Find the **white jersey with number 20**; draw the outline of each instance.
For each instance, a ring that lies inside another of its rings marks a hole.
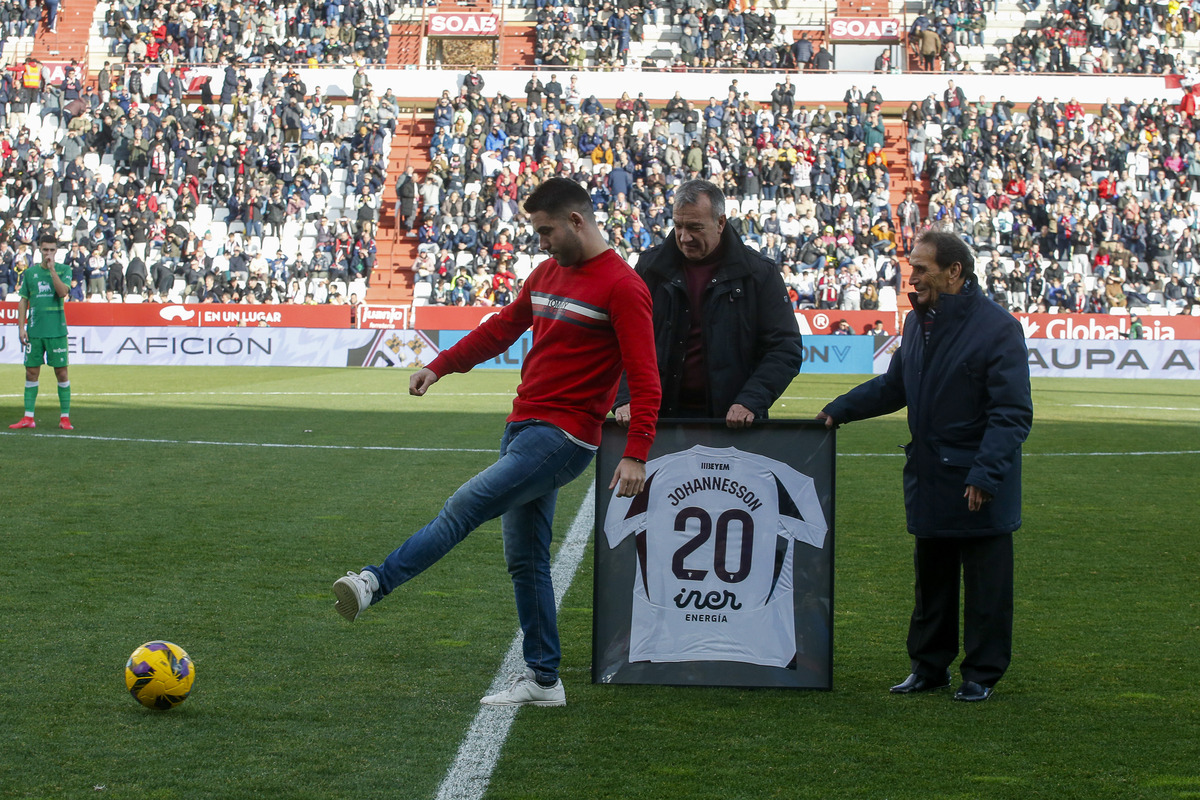
[[[796,540],[821,549],[828,528],[811,478],[776,460],[731,448],[699,447],[657,458],[646,464],[647,479],[644,490],[634,498],[613,498],[608,507],[604,528],[610,549],[634,534],[637,558],[630,640],[629,662],[732,661],[786,668],[796,654],[793,602],[792,546]]]

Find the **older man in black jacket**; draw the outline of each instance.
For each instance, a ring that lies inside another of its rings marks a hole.
[[[662,244],[642,254],[636,268],[649,287],[653,302],[653,322],[662,393],[661,418],[724,419],[730,428],[742,428],[767,417],[768,410],[801,369],[802,353],[799,329],[778,266],[745,246],[726,221],[723,191],[711,182],[696,179],[683,184],[675,191],[673,207],[674,233]],[[623,384],[614,411],[618,424],[629,424],[628,393]]]
[[[911,440],[905,447],[904,491],[908,530],[915,536],[916,598],[908,635],[911,675],[890,691],[903,695],[942,688],[950,684],[949,666],[958,654],[959,581],[965,586],[962,684],[954,697],[965,702],[986,700],[1010,663],[1013,607],[1013,533],[1021,524],[1021,448],[1033,421],[1026,345],[1020,324],[1004,309],[984,296],[974,275],[974,255],[957,235],[931,231],[918,237],[910,258],[913,311],[906,317],[900,349],[893,356],[887,372],[835,399],[817,416],[830,426],[892,413],[906,407]]]

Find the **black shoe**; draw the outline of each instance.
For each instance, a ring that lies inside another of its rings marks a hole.
[[[889,691],[896,694],[906,694],[924,692],[943,688],[950,685],[951,679],[948,669],[941,678],[923,676],[913,672],[901,683],[891,687]]]
[[[986,701],[992,694],[993,688],[969,680],[963,682],[956,692],[953,699],[957,701],[970,702],[979,702]]]

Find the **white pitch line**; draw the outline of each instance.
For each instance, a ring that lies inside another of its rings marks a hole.
[[[501,751],[519,707],[481,706],[459,749],[454,763],[448,771],[438,791],[437,800],[479,800],[485,793]],[[594,521],[595,484],[589,487],[565,540],[559,549],[552,566],[552,581],[555,588],[555,602],[557,610],[581,563]],[[524,668],[522,649],[522,633],[518,630],[487,694],[497,693],[507,688],[511,676]]]
[[[336,392],[316,391],[236,392],[206,391],[181,391],[179,392],[73,392],[73,398],[84,398],[107,397],[111,398],[132,397],[293,397],[380,397],[408,397],[407,393],[399,391],[377,392]],[[459,393],[439,391],[436,396],[445,397],[512,397],[514,392],[485,392]],[[0,399],[23,398],[23,394],[0,394]]]
[[[110,442],[231,447],[251,447],[293,449],[357,451],[430,452],[469,453],[496,453],[495,448],[435,448],[392,446],[346,445],[328,445],[285,443],[241,442],[229,442],[198,440],[181,440],[125,437],[110,437],[80,434],[24,433],[9,431],[0,431],[0,436],[47,438],[62,440],[80,440]]]
[[[87,441],[201,446],[354,451],[413,452],[436,453],[496,453],[495,448],[444,448],[366,445],[328,445],[293,443],[277,443],[194,440],[123,437],[113,437],[72,433],[42,433],[0,430],[0,436],[51,439],[62,441],[74,440]],[[1147,456],[1159,456],[1200,454],[1200,450],[1165,451],[1024,453],[1024,458],[1037,457]],[[904,453],[861,453],[839,452],[838,457],[889,458],[903,457]]]
[[[1070,404],[1066,407],[1081,408],[1093,408],[1108,409],[1131,410],[1150,410],[1183,411],[1200,412],[1200,408],[1194,407],[1170,407],[1127,405],[1076,404]]]

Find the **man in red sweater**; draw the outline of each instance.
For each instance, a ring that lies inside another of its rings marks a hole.
[[[609,484],[622,496],[636,496],[645,484],[644,464],[653,441],[660,394],[648,289],[635,272],[608,246],[596,224],[588,193],[573,181],[554,177],[541,185],[524,201],[543,250],[551,256],[532,272],[515,300],[410,378],[410,394],[421,396],[446,373],[463,372],[506,351],[531,326],[534,336],[502,441],[498,461],[455,491],[436,518],[404,542],[379,565],[346,575],[334,582],[335,610],[351,622],[366,608],[432,565],[483,522],[501,516],[505,553],[523,634],[526,669],[507,690],[481,699],[487,705],[565,706],[565,694],[558,672],[560,650],[549,556],[556,489],[584,472],[600,442],[600,426],[613,401],[623,369],[631,391],[631,419],[624,454]]]

